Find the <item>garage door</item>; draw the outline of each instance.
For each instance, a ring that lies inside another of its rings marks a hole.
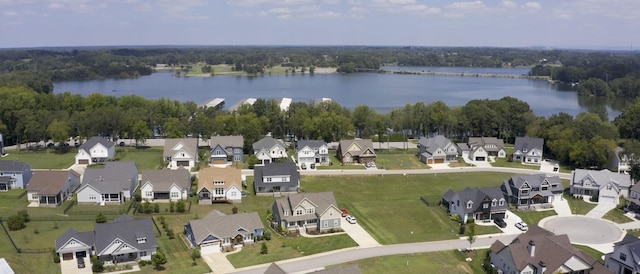
[[[476,156],[475,161],[486,161],[486,158],[484,157],[477,157]]]
[[[434,159],[436,164],[440,164],[445,162],[445,160],[441,158],[442,159]]]
[[[428,159],[427,162],[427,164],[432,164],[433,162],[433,160],[432,159]]]
[[[608,196],[600,196],[599,199],[598,203],[612,204],[616,204],[616,197]]]
[[[72,260],[73,258],[73,253],[63,253],[62,256],[63,260]]]
[[[82,164],[87,165],[89,164],[89,160],[87,159],[83,160],[79,160],[78,163],[78,164]]]
[[[226,161],[223,159],[214,159],[213,164],[217,164],[221,165],[222,164],[226,164]]]
[[[220,248],[218,244],[212,244],[208,245],[205,245],[201,246],[201,254],[219,253],[221,252]]]
[[[177,161],[177,166],[189,166],[189,161]]]

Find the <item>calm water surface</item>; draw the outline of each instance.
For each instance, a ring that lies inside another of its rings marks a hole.
[[[269,75],[253,77],[235,76],[193,77],[177,77],[171,72],[159,72],[151,75],[133,79],[117,79],[59,82],[54,83],[54,93],[70,92],[76,94],[88,95],[97,92],[107,95],[119,96],[133,94],[153,99],[164,97],[184,101],[192,101],[199,103],[218,97],[226,99],[226,107],[231,106],[243,98],[274,98],[289,97],[296,101],[308,102],[314,98],[328,97],[348,108],[353,108],[358,105],[366,104],[384,113],[388,112],[393,108],[400,108],[409,103],[443,101],[449,106],[461,106],[474,99],[499,99],[506,96],[514,97],[526,102],[531,106],[536,115],[547,116],[561,112],[566,112],[573,115],[587,111],[590,105],[607,105],[611,119],[618,115],[621,108],[621,103],[615,104],[604,99],[584,98],[579,99],[575,92],[564,90],[561,86],[538,80],[449,76],[404,75],[369,73],[342,74],[290,75]],[[462,68],[411,67],[398,67],[405,70],[488,73],[521,75],[527,73],[528,69]],[[395,67],[385,67],[390,70]]]

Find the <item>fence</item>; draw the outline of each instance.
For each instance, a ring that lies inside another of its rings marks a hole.
[[[13,193],[0,193],[0,199],[13,199],[17,200],[21,198],[22,198],[27,195],[27,190],[23,191],[18,195],[13,195]]]
[[[75,200],[73,200],[65,206],[63,210],[63,213],[66,214],[67,214],[67,213],[73,206],[77,204],[77,201]]]
[[[421,196],[420,199],[424,204],[430,207],[432,207],[439,206],[441,202],[441,198],[438,196]]]
[[[21,253],[21,250],[17,246],[10,235],[8,231],[4,225],[4,221],[0,219],[0,225],[5,233],[12,244],[17,253]]]

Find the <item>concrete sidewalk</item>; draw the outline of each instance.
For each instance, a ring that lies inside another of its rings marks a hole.
[[[552,202],[553,207],[556,212],[558,216],[571,216],[572,214],[570,207],[567,201],[563,198],[560,200],[554,200],[553,204]]]
[[[608,212],[616,207],[616,204],[600,203],[598,205],[586,214],[587,217],[596,218],[596,219],[600,219]]]

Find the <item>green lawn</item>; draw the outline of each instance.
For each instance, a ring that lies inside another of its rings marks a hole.
[[[488,249],[472,251],[471,255],[472,261],[468,262],[464,260],[468,255],[462,253],[456,250],[452,250],[436,252],[388,256],[371,258],[347,263],[343,265],[357,264],[363,274],[392,273],[484,273],[482,266],[483,260],[489,251]]]
[[[544,218],[557,215],[555,211],[553,210],[547,210],[543,211],[519,211],[513,212],[516,214],[526,223],[530,226],[535,224],[536,225]]]
[[[594,249],[587,246],[582,245],[572,244],[573,246],[574,247],[581,250],[592,257],[597,260],[602,264],[604,264],[603,256],[604,254],[603,253],[599,251]]]
[[[629,229],[625,231],[627,232],[627,233],[634,236],[639,237],[640,237],[640,229]]]
[[[335,150],[330,150],[329,153],[330,157],[329,155],[330,162],[328,166],[324,166],[320,165],[321,166],[316,166],[317,169],[367,169],[361,164],[350,164],[342,165],[342,164],[339,159],[335,156],[336,154]]]
[[[75,156],[77,153],[77,149],[73,148],[68,148],[67,152],[60,152],[54,149],[29,150],[23,149],[19,151],[17,150],[7,150],[8,156],[2,158],[2,160],[15,160],[29,163],[32,169],[64,169],[69,167],[74,164]]]
[[[164,166],[163,157],[162,159],[163,151],[163,147],[144,147],[142,146],[137,148],[135,147],[118,147],[116,151],[116,160],[121,161],[131,161],[136,162],[139,172],[144,170],[155,169],[159,169]]]
[[[510,162],[505,158],[496,158],[494,163],[493,161],[490,166],[497,167],[502,167],[519,168],[524,169],[539,170],[541,166],[537,165],[525,165],[518,161],[514,161]]]
[[[376,166],[381,169],[395,170],[404,169],[425,169],[429,168],[425,163],[420,162],[417,156],[417,149],[399,150],[401,149],[392,149],[390,150],[380,150],[376,151],[377,156],[376,159]]]
[[[614,208],[605,214],[602,218],[608,220],[612,221],[616,223],[625,223],[635,221],[625,215],[624,216],[624,211],[618,208]]]
[[[339,207],[347,208],[352,214],[358,218],[358,222],[381,244],[388,244],[453,239],[458,238],[459,226],[455,221],[451,220],[445,210],[438,206],[427,206],[420,200],[420,196],[430,197],[436,200],[450,188],[456,191],[463,190],[466,186],[477,187],[495,186],[513,174],[486,172],[478,173],[465,173],[417,175],[393,175],[345,176],[333,177],[323,176],[303,177],[301,184],[304,192],[334,191]],[[500,232],[496,230],[480,232],[495,233]]]
[[[245,76],[251,76],[243,71],[233,71],[233,65],[226,65],[222,64],[220,65],[212,65],[213,75]],[[264,75],[271,75],[286,74],[285,70],[289,68],[278,66],[273,67],[265,69]],[[210,75],[209,73],[205,74],[202,71],[202,65],[194,65],[191,70],[187,74],[187,76],[193,76]],[[301,74],[299,68],[295,74]],[[257,75],[263,75],[262,73]]]
[[[591,204],[586,202],[582,199],[578,199],[574,198],[570,195],[565,194],[564,195],[564,199],[567,200],[573,214],[584,215],[585,215],[590,211],[598,205],[595,204]]]
[[[158,249],[166,256],[168,262],[164,266],[166,269],[161,273],[209,273],[211,270],[203,259],[196,259],[196,266],[192,265],[192,260],[190,256],[193,249],[188,248],[184,241],[180,232],[177,232],[175,239],[168,239],[163,230],[163,234],[161,237],[157,238],[159,247]],[[158,271],[153,269],[153,265],[148,265],[141,268],[141,272],[137,273],[158,273]]]

